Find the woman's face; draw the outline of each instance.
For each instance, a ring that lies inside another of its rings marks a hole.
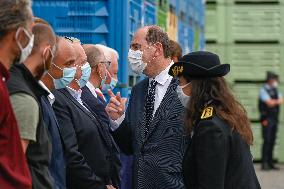
[[[188,96],[192,95],[191,94],[191,85],[192,84],[186,85],[188,84],[187,80],[182,76],[180,76],[179,79],[179,85],[182,86],[188,85],[182,89],[184,93]]]

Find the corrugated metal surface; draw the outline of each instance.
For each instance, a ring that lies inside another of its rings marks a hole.
[[[185,52],[198,48],[203,48],[204,44],[204,39],[202,41],[203,31],[200,25],[204,25],[204,16],[202,17],[204,10],[204,6],[202,6],[202,0],[181,0],[177,1],[173,0],[123,0],[121,1],[113,0],[33,0],[33,10],[35,15],[48,21],[52,26],[58,35],[63,35],[77,37],[84,43],[98,43],[107,45],[117,50],[120,56],[119,67],[119,79],[123,86],[130,84],[130,87],[145,77],[140,77],[132,73],[128,66],[127,55],[130,42],[136,30],[142,26],[156,24],[158,23],[158,18],[161,26],[168,30],[170,36],[174,39],[178,38]],[[127,97],[127,89],[121,89],[123,95]],[[170,10],[171,5],[174,9]]]

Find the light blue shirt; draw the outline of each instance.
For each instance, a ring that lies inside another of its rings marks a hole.
[[[83,106],[86,110],[90,112],[87,107],[83,104],[83,102],[81,98],[82,91],[80,88],[78,91],[71,88],[72,87],[67,86],[66,88],[70,94],[71,94],[73,98],[75,98],[76,101],[80,103],[79,104]]]
[[[272,88],[270,85],[266,84],[260,89],[260,96],[259,96],[261,101],[263,102],[267,102],[266,101],[271,99],[270,95],[268,94],[267,90],[268,88],[268,90]],[[278,98],[282,98],[282,95],[280,91],[278,89]]]

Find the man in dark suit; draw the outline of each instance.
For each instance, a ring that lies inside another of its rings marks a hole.
[[[109,117],[105,110],[105,102],[100,97],[97,93],[96,89],[104,85],[106,74],[106,70],[109,66],[109,62],[106,61],[105,57],[103,52],[94,45],[83,45],[83,47],[87,56],[87,60],[91,67],[91,72],[89,80],[86,85],[82,89],[82,94],[81,98],[88,106],[92,111],[93,114],[101,125],[106,137],[110,139],[111,145],[113,150],[111,151],[113,159],[111,175],[112,185],[119,189],[120,181],[119,173],[121,165],[119,158],[119,150],[114,141],[111,135],[109,127],[110,121]]]
[[[147,26],[138,30],[134,36],[131,45],[128,56],[131,68],[135,73],[140,74],[144,73],[148,77],[133,87],[127,111],[124,113],[125,100],[109,92],[111,98],[106,110],[110,116],[117,123],[110,126],[113,131],[113,135],[121,150],[125,153],[134,155],[134,175],[133,182],[134,188],[154,189],[164,188],[171,189],[179,189],[184,188],[182,173],[182,161],[187,143],[188,138],[185,134],[183,123],[183,116],[184,109],[177,96],[176,89],[178,81],[172,78],[168,73],[170,67],[173,63],[171,62],[169,48],[169,39],[166,33],[160,28],[156,26]]]
[[[56,42],[57,50],[55,54],[54,60],[57,64],[56,66],[52,63],[49,69],[47,74],[42,77],[40,83],[42,87],[46,89],[49,93],[48,97],[44,96],[41,99],[41,103],[43,107],[43,116],[45,123],[48,128],[50,136],[52,140],[52,155],[51,159],[50,172],[54,180],[56,189],[66,189],[66,172],[65,168],[66,164],[65,162],[64,151],[65,147],[60,133],[60,126],[58,122],[52,107],[55,101],[55,97],[51,91],[60,86],[54,84],[54,80],[59,80],[65,77],[62,70],[60,70],[57,66],[63,69],[69,69],[74,67],[76,57],[75,52],[72,46],[65,39],[61,37],[57,37]],[[73,76],[76,74],[73,72]],[[65,87],[64,85],[60,87]]]
[[[111,140],[106,135],[102,124],[98,121],[97,117],[93,114],[92,109],[87,104],[82,101],[81,96],[82,92],[80,88],[84,86],[88,80],[90,75],[90,67],[83,49],[79,42],[76,40],[68,38],[76,53],[76,59],[75,63],[77,66],[76,74],[70,84],[65,88],[53,91],[56,100],[53,106],[56,115],[61,129],[61,134],[64,141],[65,147],[67,165],[66,169],[67,179],[67,187],[71,189],[113,189],[112,172],[112,148]]]

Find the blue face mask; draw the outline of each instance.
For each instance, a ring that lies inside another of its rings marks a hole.
[[[80,79],[78,80],[77,81],[77,82],[81,89],[82,88],[85,86],[89,79],[91,72],[91,68],[88,62],[86,63],[81,67],[82,73],[82,75]]]
[[[55,89],[59,89],[64,88],[69,85],[74,78],[74,77],[76,73],[76,69],[78,68],[74,67],[68,68],[63,68],[63,69],[53,63],[52,63],[55,67],[63,71],[63,77],[59,79],[56,79],[52,77],[50,73],[46,73],[53,79],[53,81],[55,88]]]
[[[110,89],[111,90],[113,90],[116,86],[118,82],[119,81],[113,78],[111,78],[111,80],[110,84],[106,84],[102,85],[102,90],[106,92]]]

